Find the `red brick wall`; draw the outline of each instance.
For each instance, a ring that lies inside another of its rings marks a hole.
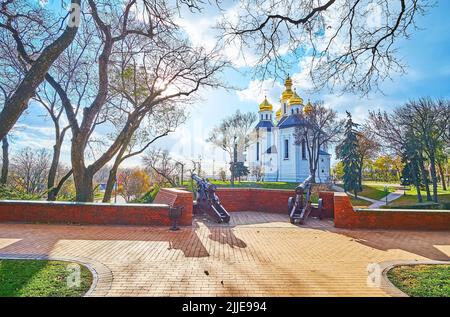
[[[325,218],[334,218],[334,192],[319,192],[319,198],[321,198],[323,202],[322,217]],[[314,212],[310,215],[315,216]]]
[[[364,211],[355,212],[349,198],[345,193],[334,193],[334,221],[335,227],[355,229],[357,228],[370,229],[393,229],[416,230],[450,230],[450,212],[416,211],[404,212],[396,210]]]
[[[224,208],[229,212],[244,211],[252,211],[274,213],[281,213],[288,214],[288,199],[295,195],[294,190],[256,189],[258,188],[220,188],[216,191]],[[318,196],[324,199],[324,207],[328,210],[324,210],[323,217],[326,218],[331,218],[333,215],[333,193],[321,192]]]
[[[191,192],[174,189],[161,189],[155,200],[159,202],[154,204],[111,204],[89,203],[54,202],[32,201],[0,201],[0,222],[15,222],[66,223],[108,225],[159,225],[170,226],[171,222],[168,216],[169,209],[169,205],[184,207],[182,218],[179,222],[179,225],[191,225],[192,221],[192,196]]]
[[[192,225],[193,203],[193,196],[192,192],[180,189],[172,188],[163,188],[159,190],[159,191],[154,201],[155,204],[166,204],[170,206],[183,207],[182,216],[178,223],[181,225]]]
[[[219,188],[216,192],[220,199],[221,203],[228,212],[245,211],[253,211],[277,213],[288,213],[288,198],[293,195],[293,190],[276,190],[264,189],[242,188]]]

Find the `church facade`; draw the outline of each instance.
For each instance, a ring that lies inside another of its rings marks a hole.
[[[297,137],[299,129],[308,129],[308,117],[313,113],[314,109],[313,105],[309,102],[305,105],[302,98],[292,88],[292,79],[288,77],[285,81],[285,89],[281,96],[280,103],[280,107],[276,112],[275,117],[273,117],[273,107],[266,98],[259,106],[259,121],[255,127],[246,155],[248,164],[251,174],[249,180],[256,180],[258,177],[264,181],[303,182],[309,175],[309,158],[307,144],[306,140],[301,140]],[[315,177],[316,182],[321,183],[326,183],[330,181],[330,162],[331,156],[324,147],[319,153],[318,165]]]

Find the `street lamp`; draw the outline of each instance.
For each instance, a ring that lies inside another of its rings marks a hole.
[[[385,204],[387,207],[388,203],[388,186],[385,186],[384,189],[385,195],[386,193],[385,199],[386,203]]]
[[[237,137],[238,136],[234,135],[233,152],[232,170],[232,177],[233,181],[231,185],[234,187],[235,175],[236,170],[235,170],[237,159],[237,145],[236,141]]]
[[[184,174],[184,166],[185,164],[180,162],[176,160],[173,161],[177,162],[174,164],[182,166],[181,167],[181,181],[180,179],[181,186],[183,186]]]

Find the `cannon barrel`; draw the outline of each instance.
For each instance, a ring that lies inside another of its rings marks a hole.
[[[312,180],[312,175],[311,175],[307,177],[302,183],[297,186],[297,189],[301,188],[304,189],[311,184]]]
[[[196,174],[192,174],[192,179],[198,182],[204,182],[204,180]]]
[[[196,181],[198,185],[202,186],[205,190],[211,190],[215,191],[216,190],[216,186],[208,181],[208,180],[202,178],[196,174],[192,174],[192,179]]]

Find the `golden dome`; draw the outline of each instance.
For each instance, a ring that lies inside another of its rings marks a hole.
[[[292,86],[292,82],[293,84],[292,80],[289,75],[288,75],[286,79],[285,80],[285,87],[287,88],[291,88]]]
[[[314,107],[312,106],[311,102],[308,101],[308,102],[306,106],[304,106],[303,111],[306,115],[308,115],[314,111]]]
[[[282,102],[287,101],[293,96],[292,85],[292,79],[290,79],[289,74],[284,83],[285,85],[285,89],[282,94],[281,101]]]
[[[282,112],[280,107],[276,112],[276,118],[277,120],[282,117]]]
[[[260,111],[271,111],[273,110],[273,106],[268,101],[266,97],[264,100],[259,106]]]
[[[296,92],[295,90],[292,96],[289,100],[289,102],[288,102],[290,106],[297,105],[302,105],[303,103],[303,99],[299,96],[298,95]]]

